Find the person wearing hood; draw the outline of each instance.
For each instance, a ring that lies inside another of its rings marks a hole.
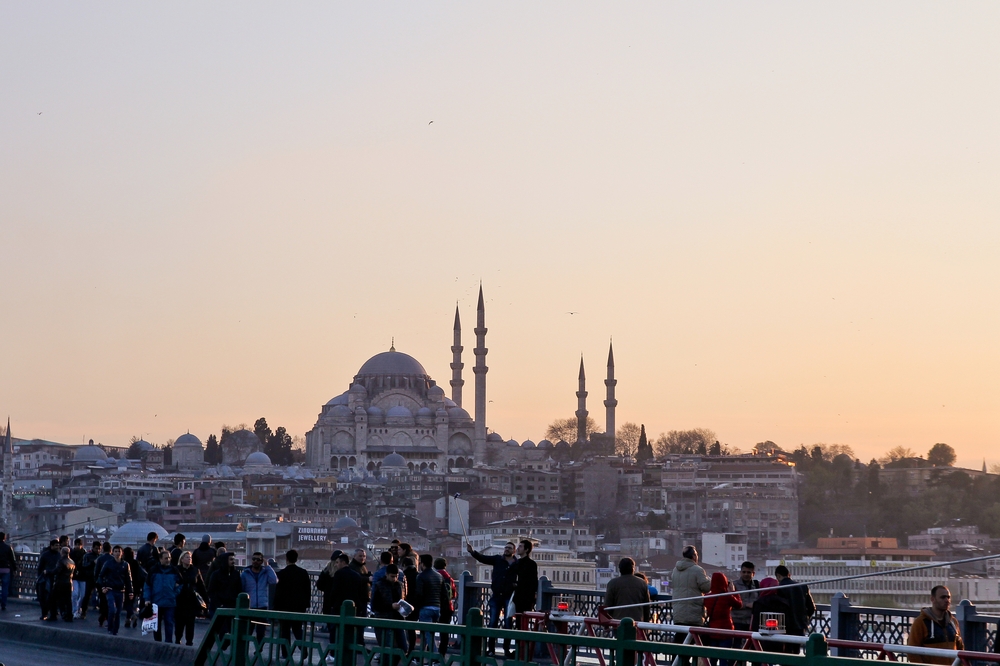
[[[712,574],[709,598],[704,601],[708,620],[707,626],[711,628],[730,630],[734,629],[732,610],[743,608],[743,602],[738,593],[724,596],[711,596],[735,591],[735,586],[723,572],[717,572]],[[711,638],[711,644],[717,647],[730,648],[734,647],[733,637]],[[721,666],[729,666],[730,662],[723,660]]]
[[[758,600],[753,603],[752,612],[751,631],[756,632],[760,630],[760,617],[762,613],[781,613],[787,619],[793,610],[784,597],[778,594],[778,579],[771,577],[767,577],[760,581]],[[761,650],[772,652],[781,652],[798,653],[799,645],[761,641]]]
[[[949,588],[943,585],[937,585],[931,589],[931,606],[923,608],[911,626],[907,642],[911,646],[942,649],[963,650],[964,646],[957,618],[950,612],[951,596]],[[953,660],[946,657],[934,657],[919,655],[909,655],[910,662],[934,664],[950,664]]]
[[[200,545],[192,553],[192,565],[199,570],[202,578],[206,583],[209,579],[211,565],[212,565],[218,554],[217,549],[212,546],[212,537],[208,533],[202,536]]]

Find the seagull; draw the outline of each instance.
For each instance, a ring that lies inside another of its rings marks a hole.
[[[569,311],[571,312],[567,312],[567,314],[574,315],[578,313],[578,311]]]
[[[434,121],[433,120],[429,122],[428,125],[433,124]]]

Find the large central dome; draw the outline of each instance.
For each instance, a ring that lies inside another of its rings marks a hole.
[[[365,362],[357,373],[357,377],[384,375],[406,375],[427,376],[425,369],[415,358],[407,354],[392,350],[377,354]]]

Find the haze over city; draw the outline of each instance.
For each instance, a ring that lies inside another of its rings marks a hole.
[[[455,302],[463,319],[467,383],[472,379],[476,294],[483,285],[489,334],[489,427],[507,438],[540,440],[551,420],[573,416],[580,354],[585,358],[592,415],[600,417],[608,342],[614,337],[619,422],[644,423],[649,433],[704,427],[744,452],[765,439],[789,449],[820,442],[847,444],[865,461],[901,444],[923,455],[936,441],[954,446],[961,466],[1000,462],[999,374],[1000,138],[1000,7],[994,4],[577,4],[210,5],[52,4],[2,2],[0,6],[0,245],[3,255],[0,403],[16,437],[126,445],[132,435],[160,444],[189,430],[201,437],[260,417],[303,436],[326,401],[345,391],[362,362],[391,345],[416,358],[446,391]]]

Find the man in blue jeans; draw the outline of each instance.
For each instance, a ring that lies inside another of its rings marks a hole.
[[[418,618],[419,623],[434,624],[438,622],[445,599],[444,579],[433,567],[433,556],[427,553],[419,555],[419,572],[416,578],[416,593],[415,598],[417,602],[416,609],[419,613]],[[425,651],[434,652],[434,631],[422,630],[421,650]]]
[[[507,542],[502,555],[484,555],[473,549],[471,545],[467,543],[467,551],[478,561],[493,567],[491,574],[491,597],[489,603],[489,615],[488,628],[498,628],[500,614],[503,613],[505,617],[504,624],[505,628],[511,628],[511,618],[506,618],[506,610],[513,591],[513,582],[509,574],[511,566],[516,562],[515,551],[516,545],[512,542]],[[491,637],[487,641],[487,654],[495,654],[495,638]]]
[[[11,546],[6,543],[6,534],[0,531],[0,611],[6,611],[7,601],[12,578],[17,569],[17,558]]]

